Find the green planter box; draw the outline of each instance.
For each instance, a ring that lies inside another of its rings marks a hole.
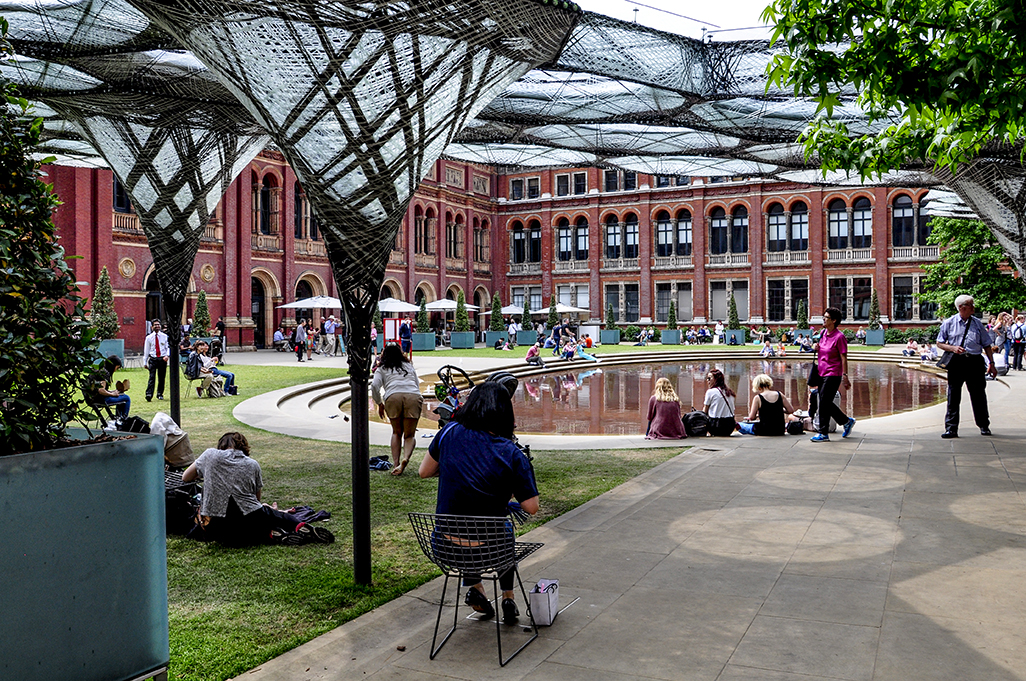
[[[532,330],[522,330],[517,332],[516,341],[518,345],[529,346],[537,342],[538,336],[537,332]]]
[[[473,349],[475,346],[474,337],[475,339],[475,333],[471,331],[461,332],[456,332],[454,331],[450,333],[450,344],[452,349]]]
[[[866,330],[866,338],[865,342],[867,346],[883,346],[885,343],[885,330],[881,328],[882,329],[870,330]]]
[[[124,362],[125,353],[124,348],[124,339],[110,339],[100,341],[98,349],[99,353],[105,358],[114,355],[118,356]]]
[[[661,331],[661,344],[672,345],[679,345],[681,342],[681,332],[679,329],[673,330],[666,329]]]
[[[487,347],[494,347],[495,342],[500,339],[505,342],[508,337],[508,331],[486,331],[485,340]]]
[[[137,678],[167,665],[169,658],[168,615],[162,436],[141,435],[110,442],[0,457],[0,548],[5,586],[0,592],[0,677],[22,681],[69,679],[84,681]],[[84,430],[72,434],[84,438]]]
[[[436,335],[433,333],[422,333],[414,332],[412,335],[412,350],[416,352],[431,351],[435,351]]]
[[[600,331],[600,340],[602,345],[615,345],[620,343],[620,329],[608,330],[604,329]]]
[[[732,338],[737,338],[736,345],[744,345],[746,342],[746,330],[742,329],[737,329],[735,330],[725,330],[724,337],[725,344],[730,345]]]

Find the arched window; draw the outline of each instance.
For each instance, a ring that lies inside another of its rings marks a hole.
[[[914,212],[911,198],[906,195],[899,195],[894,199],[892,215],[892,247],[909,247],[914,245],[915,231]]]
[[[614,214],[606,217],[605,228],[605,234],[606,250],[605,257],[608,259],[618,259],[621,255],[621,229],[617,218]]]
[[[747,253],[748,249],[748,230],[749,224],[747,208],[741,206],[734,209],[732,216],[731,227],[731,253]]]
[[[576,251],[575,258],[578,260],[588,260],[589,254],[589,225],[586,217],[582,216],[577,219],[575,233]]]
[[[628,213],[625,219],[624,258],[632,259],[639,257],[639,228],[638,217],[632,213]]]
[[[767,248],[769,252],[781,252],[787,250],[787,226],[785,213],[782,205],[778,203],[773,203],[767,212]]]
[[[480,237],[481,248],[479,262],[490,263],[490,226],[488,220],[483,220],[481,224]]]
[[[846,205],[842,199],[836,199],[829,204],[828,211],[828,249],[844,249],[848,247],[848,225]]]
[[[428,208],[423,225],[423,232],[424,254],[436,254],[436,227],[437,219],[433,208]]]
[[[464,218],[462,215],[457,215],[455,219],[454,232],[455,248],[453,257],[462,259],[466,258],[465,235],[466,232]]]
[[[557,230],[558,256],[558,261],[570,261],[572,258],[573,236],[571,227],[567,218],[561,218],[558,222]]]
[[[265,176],[261,184],[260,191],[259,231],[263,234],[272,234],[272,216],[274,212],[272,204],[272,190],[273,184],[270,176]]]
[[[865,197],[861,197],[856,199],[853,205],[853,248],[871,248],[873,240],[873,220],[872,205],[869,199]]]
[[[542,238],[542,234],[540,222],[536,220],[532,220],[529,225],[528,262],[541,262]]]
[[[304,238],[305,230],[305,221],[306,215],[305,210],[306,200],[300,184],[297,181],[294,185],[295,206],[294,215],[294,239],[300,239]]]
[[[809,247],[809,226],[808,207],[802,202],[796,202],[791,209],[790,223],[791,250],[798,251],[806,251]]]
[[[715,255],[725,254],[728,250],[728,222],[725,211],[722,207],[717,207],[712,210],[709,218],[710,230],[710,252]]]
[[[693,251],[692,215],[687,209],[678,212],[677,217],[677,233],[676,254],[680,256],[691,256]]]
[[[511,262],[518,264],[526,262],[526,244],[523,226],[519,221],[513,223],[511,233]]]
[[[318,218],[312,208],[312,203],[309,206],[309,220],[308,222],[309,238],[315,240],[319,240],[320,238]]]
[[[457,249],[456,228],[453,219],[452,213],[446,212],[445,220],[446,240],[446,258],[457,258]]]
[[[656,216],[656,257],[670,257],[673,253],[673,242],[674,232],[669,213],[665,211],[660,211]]]
[[[414,213],[415,253],[426,253],[424,238],[424,224],[425,220],[421,206],[415,206]]]

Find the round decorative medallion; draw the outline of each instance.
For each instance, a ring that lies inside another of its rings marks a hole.
[[[209,264],[206,264],[202,266],[200,274],[203,281],[209,283],[213,281],[215,277],[215,270],[213,266]]]
[[[124,278],[129,279],[135,275],[136,271],[136,265],[132,259],[128,258],[123,258],[119,263],[118,269],[120,273]]]

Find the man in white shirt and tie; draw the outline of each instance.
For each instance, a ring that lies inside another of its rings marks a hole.
[[[156,392],[158,400],[163,400],[168,361],[171,351],[166,334],[162,332],[161,322],[154,320],[151,325],[151,333],[146,337],[144,345],[144,364],[150,373],[145,393],[146,402],[151,401],[154,394],[154,385],[156,380],[157,388]]]

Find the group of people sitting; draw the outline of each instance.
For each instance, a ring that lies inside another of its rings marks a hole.
[[[902,351],[902,356],[913,357],[918,357],[924,362],[934,362],[942,356],[940,352],[932,343],[928,342],[921,345],[913,338],[909,338],[905,347]]]
[[[184,368],[184,374],[190,381],[201,380],[201,385],[195,387],[198,396],[219,397],[226,395],[238,395],[238,389],[235,383],[235,374],[218,367],[219,358],[209,354],[210,345],[205,341],[201,339],[195,341]]]

